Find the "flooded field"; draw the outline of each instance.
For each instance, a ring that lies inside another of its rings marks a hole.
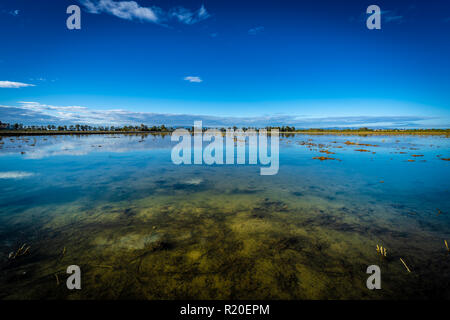
[[[450,298],[450,255],[444,241],[450,241],[450,139],[439,136],[379,136],[295,135],[280,137],[280,167],[277,176],[260,176],[260,165],[174,165],[171,161],[171,148],[175,145],[168,135],[106,135],[68,136],[1,137],[0,145],[0,299],[405,299]],[[66,286],[66,267],[77,264],[82,270],[82,289],[70,291]],[[368,290],[366,268],[374,264],[381,266],[382,290]],[[377,252],[377,245],[387,249],[386,257]]]

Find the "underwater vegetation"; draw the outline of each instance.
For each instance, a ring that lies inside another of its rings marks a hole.
[[[337,160],[334,158],[321,156],[319,157],[313,157],[313,159],[316,159],[321,161],[328,160]]]

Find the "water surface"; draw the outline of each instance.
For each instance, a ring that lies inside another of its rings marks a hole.
[[[169,135],[102,135],[66,136],[2,137],[0,143],[0,299],[54,298],[61,299],[367,299],[450,298],[450,258],[443,240],[450,242],[450,161],[449,138],[437,136],[376,136],[298,135],[282,137],[280,143],[280,169],[276,176],[260,176],[260,165],[173,165],[170,155],[173,144]],[[82,272],[82,290],[70,291],[65,287],[66,269],[71,264],[80,265]],[[369,291],[366,287],[367,265],[378,264],[382,272],[382,290]],[[25,254],[9,260],[9,252],[15,252],[24,244],[31,247]],[[377,245],[387,248],[387,257],[381,257],[376,250]],[[400,259],[404,260],[412,272],[407,271]],[[324,156],[335,160],[312,159]]]

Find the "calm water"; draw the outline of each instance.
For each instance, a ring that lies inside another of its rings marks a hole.
[[[450,162],[441,159],[450,157],[450,140],[445,137],[417,136],[368,136],[299,135],[280,138],[280,172],[274,176],[259,176],[260,165],[178,166],[171,163],[171,136],[93,135],[79,136],[2,137],[0,143],[0,298],[116,299],[331,299],[450,298],[450,258],[443,240],[450,241]],[[82,290],[68,291],[65,285],[67,265],[80,265],[82,272]],[[367,265],[379,264],[382,274],[382,290],[369,291],[366,287]],[[24,244],[31,247],[28,252],[13,259],[8,258],[9,252],[15,252]],[[387,257],[381,257],[376,250],[376,244],[387,248]],[[321,161],[312,157],[326,156],[336,159]],[[404,260],[412,272],[407,271],[400,258]]]

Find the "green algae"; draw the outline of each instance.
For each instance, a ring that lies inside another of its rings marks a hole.
[[[379,263],[374,246],[376,239],[371,238],[370,227],[363,227],[341,212],[333,214],[315,210],[308,213],[293,204],[265,197],[258,201],[249,198],[247,193],[241,196],[207,195],[176,201],[169,197],[141,199],[133,209],[110,208],[107,213],[104,208],[93,209],[94,214],[85,217],[75,225],[71,224],[73,218],[57,216],[43,227],[45,234],[35,241],[36,253],[8,271],[8,275],[31,269],[38,279],[29,282],[26,287],[31,297],[62,298],[205,299],[345,299],[398,297],[396,288],[404,285],[410,288],[414,279],[403,280],[404,272],[394,259],[380,262],[389,268],[391,283],[387,281],[382,293],[367,294],[364,267],[371,263]],[[58,273],[64,280],[64,265],[79,264],[83,271],[83,291],[74,294],[55,286],[53,274]],[[4,298],[23,298],[21,290],[17,290],[17,282],[12,279],[9,285],[2,282]],[[394,253],[397,237],[389,237],[389,231],[379,229],[378,233]],[[61,261],[56,258],[63,245],[67,247],[67,253]]]

